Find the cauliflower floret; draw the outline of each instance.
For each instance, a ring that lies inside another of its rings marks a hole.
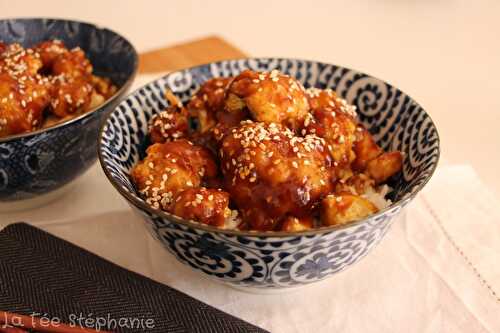
[[[376,158],[368,162],[366,170],[366,173],[374,179],[376,184],[380,184],[384,182],[389,178],[401,170],[402,166],[402,154],[397,151],[382,154]]]
[[[182,218],[194,220],[206,224],[221,227],[223,227],[227,218],[231,215],[231,211],[228,207],[229,203],[229,194],[221,190],[202,188],[193,188],[187,189],[179,193],[173,201],[169,208],[170,212]]]
[[[170,103],[170,106],[165,110],[154,116],[151,120],[149,131],[151,142],[156,143],[160,143],[177,140],[188,136],[189,125],[188,124],[187,110],[183,106],[181,102],[173,95],[171,91],[167,90],[165,93],[167,99]]]
[[[186,189],[200,187],[204,178],[212,178],[216,176],[217,172],[216,165],[211,155],[206,149],[194,145],[186,140],[178,140],[178,141],[154,144],[147,149],[147,156],[132,169],[131,176],[140,193],[146,197],[146,201],[154,207],[154,208],[168,210],[169,205],[177,194]]]
[[[355,140],[356,122],[354,109],[343,100],[336,95],[332,90],[321,90],[314,88],[309,88],[307,92],[308,99],[311,106],[311,111],[306,118],[303,124],[303,128],[301,132],[303,135],[314,134],[325,139],[330,153],[334,159],[338,172],[337,177],[341,178],[345,178],[351,175],[350,170],[350,165],[356,156],[353,150],[353,144]]]
[[[321,205],[321,221],[323,225],[328,226],[343,224],[361,219],[378,211],[377,207],[370,201],[362,197],[350,194],[343,194],[335,195],[331,194],[323,199]]]
[[[225,110],[230,113],[241,112],[249,112],[252,118],[256,121],[261,122],[282,124],[296,130],[303,121],[309,109],[308,101],[305,95],[305,91],[302,85],[296,80],[287,75],[282,74],[275,70],[268,72],[256,72],[247,70],[236,76],[229,86],[225,103]]]
[[[199,133],[205,133],[218,123],[218,118],[222,117],[222,111],[226,88],[232,79],[233,78],[229,77],[227,78],[214,78],[209,80],[202,84],[200,88],[187,104],[187,109],[189,110],[189,114],[196,122],[196,131]]]
[[[248,223],[251,229],[258,230],[275,230],[283,218],[288,214],[295,216],[305,216],[310,213],[320,198],[328,194],[332,189],[331,159],[324,145],[324,140],[315,136],[311,135],[304,138],[295,136],[288,128],[274,123],[269,124],[247,121],[239,127],[233,129],[223,139],[220,154],[225,187],[240,210],[244,221]]]

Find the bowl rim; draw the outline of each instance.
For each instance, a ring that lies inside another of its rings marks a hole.
[[[0,21],[37,21],[52,20],[62,22],[72,22],[89,26],[97,31],[106,30],[121,38],[130,45],[132,51],[133,63],[133,67],[132,72],[120,88],[110,97],[103,103],[85,112],[78,116],[62,122],[55,125],[29,132],[6,136],[7,137],[0,138],[0,144],[7,143],[20,139],[30,138],[38,135],[56,130],[73,124],[85,118],[89,117],[98,111],[105,109],[108,105],[112,103],[128,89],[132,82],[133,82],[138,71],[139,59],[138,52],[132,43],[124,36],[111,29],[88,22],[84,21],[60,18],[48,17],[23,17],[19,18],[6,18],[0,19]]]
[[[385,81],[364,72],[355,70],[348,67],[318,61],[299,58],[281,57],[245,57],[243,58],[234,58],[201,64],[178,70],[172,71],[147,83],[136,89],[126,97],[111,111],[104,118],[99,131],[98,142],[98,154],[99,162],[104,173],[115,189],[130,203],[154,216],[160,217],[172,222],[178,223],[184,226],[203,231],[213,233],[236,236],[267,238],[271,237],[284,238],[310,236],[332,232],[360,225],[384,215],[388,212],[399,207],[400,209],[415,198],[417,194],[421,191],[433,176],[439,163],[440,157],[440,137],[435,123],[425,109],[410,96],[403,92],[407,96],[412,100],[414,104],[420,107],[427,116],[432,125],[435,129],[437,145],[436,152],[436,159],[429,174],[415,190],[405,198],[394,202],[377,212],[362,219],[343,224],[331,226],[325,226],[309,230],[296,232],[276,231],[261,231],[225,229],[214,226],[208,225],[192,220],[181,218],[175,215],[162,210],[153,208],[143,200],[131,194],[120,185],[118,184],[104,164],[104,157],[102,151],[102,142],[104,134],[104,130],[112,114],[117,111],[121,103],[125,103],[131,96],[137,95],[140,90],[161,80],[162,80],[175,73],[185,71],[191,71],[194,69],[215,64],[219,64],[226,61],[257,60],[267,60],[280,59],[308,62],[317,63],[324,65],[341,67],[351,71],[356,71],[378,80],[387,84],[402,92],[400,89]]]

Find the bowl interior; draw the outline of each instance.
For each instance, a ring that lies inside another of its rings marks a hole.
[[[108,116],[102,129],[99,151],[102,165],[109,178],[119,191],[127,197],[145,203],[138,194],[129,177],[130,170],[144,155],[147,143],[148,122],[153,115],[161,111],[168,105],[164,97],[164,89],[169,88],[185,103],[201,84],[212,77],[233,76],[246,69],[265,71],[276,69],[298,79],[305,87],[331,88],[357,108],[359,119],[370,131],[378,142],[386,151],[399,150],[405,153],[403,171],[388,182],[394,189],[391,195],[394,205],[415,195],[431,177],[439,158],[439,140],[436,128],[429,116],[416,102],[403,92],[383,81],[357,71],[329,64],[303,60],[270,58],[231,60],[213,63],[171,73],[137,90],[127,98]]]

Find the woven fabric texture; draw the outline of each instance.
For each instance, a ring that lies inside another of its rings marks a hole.
[[[181,292],[125,269],[41,230],[23,223],[9,225],[0,234],[0,310],[26,314],[38,313],[49,318],[58,318],[67,323],[77,322],[82,318],[90,318],[101,324],[110,325],[111,331],[122,332],[180,332],[267,332],[261,329],[201,302]],[[90,326],[97,327],[90,319]]]

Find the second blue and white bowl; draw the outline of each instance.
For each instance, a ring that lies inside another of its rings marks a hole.
[[[37,18],[11,19],[0,20],[0,40],[6,43],[18,43],[28,48],[46,40],[59,39],[70,48],[78,46],[82,48],[93,65],[95,74],[111,79],[118,89],[116,93],[104,103],[95,109],[54,126],[27,133],[0,138],[0,213],[6,211],[30,209],[44,204],[60,196],[76,178],[83,174],[97,159],[96,143],[100,127],[105,114],[113,109],[131,84],[137,70],[138,62],[138,55],[132,44],[120,35],[108,29],[83,22],[59,19]]]

